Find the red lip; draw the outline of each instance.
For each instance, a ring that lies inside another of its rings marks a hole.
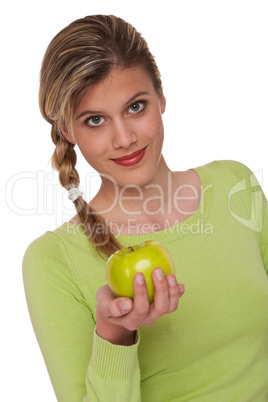
[[[147,147],[144,148],[129,155],[114,159],[110,159],[115,163],[124,166],[131,166],[136,164],[140,162],[143,158],[145,154],[146,150]]]

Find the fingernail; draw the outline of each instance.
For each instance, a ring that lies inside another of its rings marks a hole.
[[[143,274],[139,273],[137,274],[136,275],[136,282],[140,285],[142,285],[144,282],[144,278]]]
[[[132,304],[130,300],[124,300],[120,302],[120,306],[122,310],[122,311],[126,312],[131,310],[132,306]]]
[[[155,274],[157,279],[160,281],[165,277],[163,276],[165,276],[163,272],[159,267],[156,271],[155,269]]]
[[[168,282],[170,287],[175,287],[177,283],[176,278],[172,277],[173,278],[169,278]]]

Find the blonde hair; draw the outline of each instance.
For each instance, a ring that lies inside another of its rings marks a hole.
[[[160,91],[161,83],[159,70],[145,40],[132,25],[117,17],[110,15],[95,15],[76,20],[59,32],[50,42],[43,59],[40,76],[39,104],[42,115],[52,126],[51,137],[56,147],[52,159],[52,165],[59,173],[59,180],[62,186],[68,190],[79,186],[79,174],[75,168],[77,159],[73,144],[66,140],[59,127],[65,127],[73,136],[72,123],[72,118],[81,99],[90,86],[104,79],[114,68],[121,67],[125,68],[135,65],[142,65],[150,75],[156,91]],[[100,215],[95,213],[85,200],[80,196],[74,203],[81,222],[90,241],[94,245],[101,256],[108,256],[122,247],[118,241],[105,224],[104,220]],[[95,230],[101,225],[105,230]]]

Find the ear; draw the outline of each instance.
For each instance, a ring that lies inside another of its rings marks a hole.
[[[59,127],[62,134],[65,138],[68,141],[73,144],[76,144],[76,142],[73,136],[69,133],[68,129],[64,126],[61,126]]]
[[[160,104],[160,108],[162,115],[165,111],[166,107],[166,99],[163,92],[162,83],[161,86],[159,90]]]
[[[161,98],[161,113],[163,114],[165,112],[166,106],[166,99],[164,95],[162,93]]]

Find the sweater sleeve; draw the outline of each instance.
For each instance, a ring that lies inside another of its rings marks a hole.
[[[83,287],[78,273],[69,258],[61,239],[49,232],[32,243],[26,251],[23,261],[23,276],[25,292],[29,311],[33,327],[57,398],[59,402],[89,402],[113,400],[117,402],[130,401],[135,402],[140,401],[140,378],[137,349],[139,341],[138,336],[135,344],[129,347],[114,345],[98,337],[95,332],[95,321],[82,293]]]
[[[136,391],[139,389],[140,377],[139,368],[136,350],[140,340],[136,339],[136,343],[132,346],[128,347],[116,345],[112,345],[98,336],[94,330],[94,337],[92,357],[87,372],[86,384],[87,386],[87,395],[84,400],[84,402],[93,401],[105,401],[112,400],[116,402],[124,401],[135,402],[140,401],[140,393]]]

